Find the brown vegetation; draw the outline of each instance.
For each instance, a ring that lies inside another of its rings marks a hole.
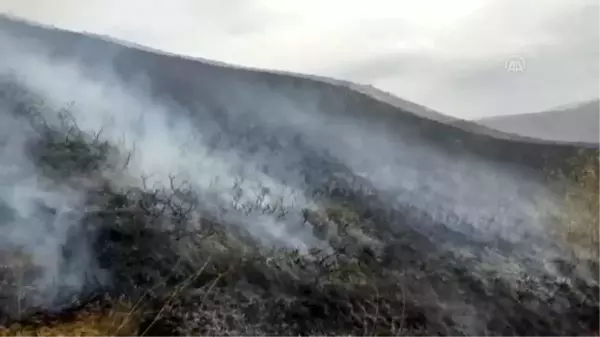
[[[598,260],[599,255],[600,209],[599,189],[600,185],[599,176],[599,154],[597,150],[595,153],[575,156],[568,161],[569,167],[563,171],[553,171],[552,176],[554,180],[559,181],[564,192],[564,211],[555,230],[556,235],[573,247],[574,251],[582,257]]]

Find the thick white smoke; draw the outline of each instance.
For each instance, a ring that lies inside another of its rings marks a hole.
[[[38,136],[28,123],[12,117],[5,106],[0,106],[0,253],[4,256],[15,254],[14,258],[4,259],[8,265],[2,266],[24,274],[28,271],[37,274],[33,279],[21,280],[23,286],[35,287],[37,296],[25,298],[23,305],[34,306],[52,305],[58,298],[58,291],[80,291],[85,282],[86,272],[92,269],[94,261],[86,245],[79,241],[82,245],[73,244],[70,238],[77,234],[79,221],[82,215],[82,193],[65,184],[59,185],[39,175],[35,167],[27,156],[27,144]],[[65,249],[71,250],[68,254],[77,256],[76,259],[65,260]]]
[[[118,146],[121,153],[133,153],[126,170],[131,180],[121,182],[132,187],[169,187],[172,176],[179,182],[188,182],[201,199],[200,212],[212,213],[222,221],[242,226],[263,243],[306,251],[309,247],[324,246],[307,228],[301,226],[300,209],[315,206],[296,185],[286,185],[262,172],[255,161],[245,161],[235,148],[215,149],[209,147],[202,135],[195,130],[191,122],[173,111],[181,108],[175,104],[155,101],[143,89],[143,83],[122,83],[113,76],[111,67],[84,70],[75,62],[57,62],[34,44],[0,33],[0,45],[11,48],[3,50],[0,62],[0,76],[10,77],[42,100],[45,106],[43,119],[58,127],[62,119],[56,112],[67,106],[78,128],[89,134],[99,134],[99,139]],[[3,108],[0,115],[0,199],[3,218],[0,239],[0,246],[9,251],[21,250],[31,259],[30,264],[42,271],[34,283],[42,298],[29,305],[52,305],[59,297],[61,291],[79,291],[86,283],[86,273],[91,271],[98,277],[90,250],[82,234],[79,246],[73,248],[67,264],[64,248],[69,246],[71,236],[76,235],[83,212],[85,189],[80,186],[59,186],[41,176],[27,154],[26,145],[39,136],[26,121],[16,119],[8,108]],[[290,211],[285,218],[260,210],[267,206],[276,204]],[[239,207],[253,203],[257,210],[244,213]]]
[[[155,101],[141,88],[145,88],[142,77],[141,82],[125,84],[115,78],[109,63],[103,68],[82,70],[80,65],[75,62],[60,62],[52,59],[36,46],[22,41],[17,41],[6,35],[0,35],[2,45],[13,46],[8,53],[4,53],[0,69],[0,74],[15,76],[27,88],[43,99],[44,103],[57,110],[72,103],[69,110],[77,125],[81,130],[90,134],[100,133],[99,139],[120,145],[120,151],[133,153],[129,166],[131,176],[146,177],[145,183],[153,187],[160,186],[168,187],[172,176],[192,184],[197,192],[213,199],[215,203],[227,206],[236,202],[240,204],[255,203],[259,196],[264,196],[260,202],[262,207],[279,202],[284,207],[298,209],[312,206],[302,192],[280,183],[259,170],[253,162],[244,162],[235,149],[221,149],[217,151],[209,147],[202,135],[195,130],[190,121],[174,111],[183,109],[175,104]],[[305,249],[316,244],[312,235],[305,233],[290,234],[287,230],[287,225],[263,214],[250,214],[245,218],[244,225],[258,237],[278,244]],[[50,121],[57,116],[44,116]]]

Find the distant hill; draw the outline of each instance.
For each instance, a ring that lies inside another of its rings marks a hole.
[[[599,142],[600,132],[600,100],[594,100],[589,102],[558,108],[550,111],[504,116],[498,116],[481,119],[477,121],[481,125],[504,132],[518,135],[552,141],[583,142],[595,143]]]

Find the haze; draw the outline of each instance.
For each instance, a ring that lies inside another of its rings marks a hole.
[[[228,0],[213,1],[193,0],[156,0],[151,2],[140,0],[2,0],[0,4],[1,12],[64,28],[109,35],[167,51],[248,66],[324,75],[372,85],[406,99],[457,117],[469,119],[497,115],[523,113],[551,109],[557,106],[597,98],[599,89],[598,2],[594,0],[431,0],[411,1],[405,0],[342,1]],[[527,64],[523,72],[510,72],[505,69],[505,63],[512,58],[523,58]]]

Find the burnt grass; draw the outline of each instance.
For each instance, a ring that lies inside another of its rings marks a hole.
[[[585,279],[572,271],[581,262],[597,269],[598,261],[555,261],[563,267],[563,275],[523,272],[510,281],[497,271],[477,270],[488,247],[506,257],[519,248],[503,241],[480,243],[463,234],[446,229],[434,232],[417,231],[411,224],[416,221],[433,221],[409,206],[401,209],[386,206],[385,195],[379,195],[338,163],[323,165],[321,176],[331,177],[311,193],[323,206],[320,211],[302,210],[303,226],[311,226],[315,234],[328,241],[333,250],[313,249],[307,252],[261,246],[244,228],[201,214],[203,199],[184,183],[173,181],[169,188],[137,188],[117,185],[102,172],[124,172],[129,157],[110,145],[82,132],[66,118],[63,127],[52,128],[36,117],[32,121],[41,136],[29,145],[30,155],[45,178],[62,184],[86,184],[86,212],[62,251],[66,264],[84,247],[90,247],[97,267],[91,268],[85,288],[75,293],[65,292],[51,309],[27,305],[37,290],[29,286],[39,274],[34,265],[16,273],[14,267],[0,270],[3,284],[0,288],[0,324],[35,324],[66,319],[90,306],[110,307],[115,301],[127,300],[140,318],[139,335],[444,335],[453,334],[514,335],[590,335],[598,332],[598,280]],[[474,256],[462,256],[443,243],[449,238],[476,247]],[[40,207],[43,215],[50,218],[56,215],[50,207]],[[259,211],[274,214],[282,209],[268,208]],[[363,236],[371,238],[376,244],[369,243]],[[17,302],[21,306],[15,316]]]

